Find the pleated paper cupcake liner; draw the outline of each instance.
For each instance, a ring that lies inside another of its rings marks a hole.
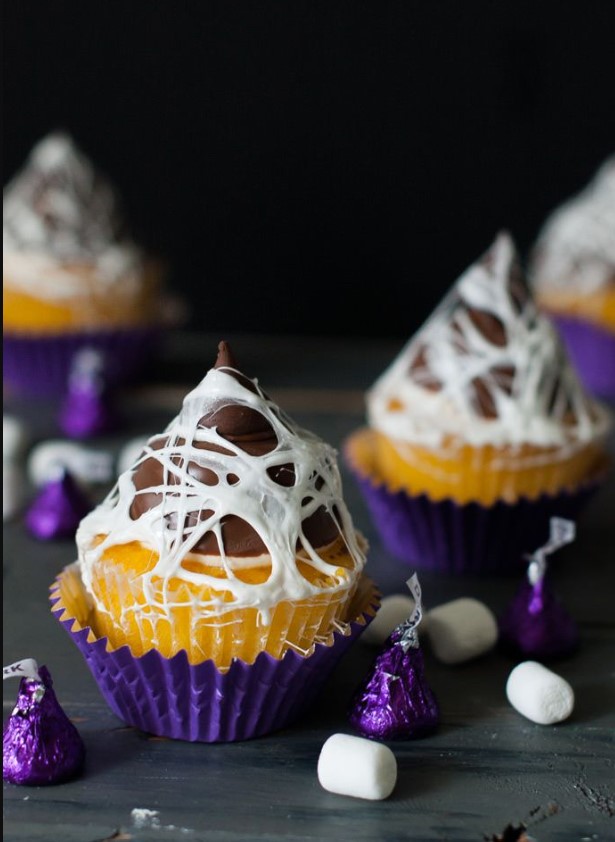
[[[105,700],[114,713],[127,724],[156,735],[176,739],[211,743],[238,741],[256,738],[289,726],[309,707],[342,657],[370,622],[378,609],[378,599],[373,583],[363,579],[362,604],[357,603],[356,618],[332,632],[327,643],[316,643],[310,654],[304,655],[289,650],[280,660],[262,652],[251,665],[236,659],[226,672],[221,672],[211,659],[196,665],[190,664],[185,650],[167,659],[154,650],[135,658],[127,646],[107,652],[107,638],[96,638],[92,630],[66,611],[60,593],[65,572],[57,578],[51,590],[52,613],[58,618],[82,653]]]
[[[146,597],[142,578],[134,575],[134,569],[103,561],[92,566],[91,590],[94,597],[107,607],[107,612],[98,612],[91,626],[98,637],[107,637],[113,649],[127,644],[136,656],[144,654],[150,649],[154,638],[161,654],[169,659],[184,649],[192,664],[209,657],[222,669],[226,669],[234,656],[250,664],[263,649],[279,659],[289,647],[301,650],[308,648],[314,639],[319,639],[345,613],[356,588],[356,579],[348,575],[344,584],[299,601],[283,600],[271,608],[267,625],[261,624],[258,610],[254,608],[238,609],[227,608],[223,616],[204,616],[200,605],[214,596],[224,602],[227,595],[221,582],[219,592],[201,592],[197,587],[172,579],[166,583],[160,579],[152,580]],[[172,588],[174,607],[165,608],[164,587]]]
[[[425,494],[412,495],[402,490],[393,491],[369,473],[369,467],[359,464],[353,450],[352,437],[345,442],[344,455],[347,464],[357,482],[382,543],[391,555],[419,570],[427,570],[462,576],[508,575],[524,570],[528,564],[524,555],[548,541],[550,518],[554,516],[575,519],[602,482],[603,476],[596,476],[574,491],[564,491],[554,495],[542,495],[535,499],[520,498],[514,503],[500,501],[490,506],[474,503],[458,504],[452,498],[434,502]]]
[[[575,367],[588,391],[606,398],[615,398],[615,333],[590,322],[575,318],[551,315],[566,346],[568,352]]]
[[[86,347],[101,351],[105,360],[105,380],[110,387],[132,381],[140,372],[155,350],[161,336],[161,329],[155,325],[115,330],[93,331],[58,336],[34,335],[29,336],[3,333],[3,373],[5,385],[16,394],[27,396],[61,396],[66,392],[69,374],[75,353]]]

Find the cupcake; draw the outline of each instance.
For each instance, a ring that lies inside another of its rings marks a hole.
[[[396,555],[418,566],[456,572],[497,572],[517,568],[528,545],[548,534],[549,515],[574,513],[605,468],[605,439],[610,425],[606,410],[586,395],[548,318],[538,313],[529,293],[511,237],[500,233],[489,251],[463,274],[443,301],[367,394],[368,427],[356,432],[346,443],[345,453],[361,484],[385,544]]]
[[[599,170],[590,184],[580,193],[554,212],[547,220],[540,233],[530,258],[530,275],[538,303],[556,322],[573,362],[588,389],[605,397],[615,398],[615,157],[611,157]]]
[[[374,587],[364,575],[366,541],[354,527],[343,498],[335,451],[314,435],[294,425],[253,381],[240,373],[227,345],[221,342],[215,366],[185,399],[181,411],[161,435],[153,437],[133,466],[122,474],[106,500],[83,520],[77,532],[78,562],[62,572],[53,589],[54,608],[80,645],[111,707],[128,723],[161,735],[207,741],[245,739],[287,725],[312,697],[344,651],[376,611]]]
[[[3,316],[4,374],[7,385],[18,393],[60,394],[64,391],[74,354],[85,346],[102,351],[107,363],[106,377],[109,383],[127,379],[135,373],[144,361],[160,323],[161,310],[160,293],[161,271],[159,263],[145,256],[126,233],[116,192],[64,134],[52,134],[36,145],[24,167],[5,188],[3,212]]]

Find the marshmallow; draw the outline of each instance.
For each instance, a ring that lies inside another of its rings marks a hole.
[[[140,436],[130,440],[123,446],[118,455],[117,462],[117,474],[121,475],[133,467],[141,455],[144,451],[145,447],[152,436]]]
[[[447,664],[460,663],[482,655],[495,646],[498,636],[498,628],[495,616],[487,606],[474,598],[461,598],[436,607],[427,613],[428,625],[427,631],[433,652],[440,661]]]
[[[525,661],[514,668],[510,674],[506,686],[506,695],[511,705],[521,714],[537,724],[548,725],[560,722],[569,717],[574,707],[574,691],[567,681],[536,661]]]
[[[26,484],[23,470],[20,465],[11,463],[3,463],[3,522],[12,519],[19,511],[22,507],[26,496]]]
[[[78,444],[59,440],[52,440],[41,443],[34,448],[28,461],[28,471],[31,481],[35,486],[40,487],[57,477],[59,470],[67,470],[76,481],[86,483],[104,483],[111,480],[113,467],[111,454],[104,451],[95,451]]]
[[[409,595],[395,594],[383,598],[379,609],[375,617],[361,636],[360,640],[369,645],[382,645],[388,638],[394,629],[409,618],[415,606],[415,602]],[[421,631],[423,626],[421,623]]]
[[[25,447],[27,436],[24,426],[16,417],[8,415],[3,415],[3,463],[15,461],[22,454]]]
[[[395,786],[397,777],[397,762],[394,754],[386,745],[363,738],[338,733],[331,736],[323,745],[318,762],[318,778],[322,787],[332,793],[371,800],[381,800],[387,798],[392,792]]]

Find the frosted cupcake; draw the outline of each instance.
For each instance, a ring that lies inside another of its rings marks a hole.
[[[523,277],[512,239],[501,233],[487,253],[463,274],[437,309],[367,394],[368,427],[350,438],[345,451],[360,480],[388,548],[417,565],[461,572],[501,571],[519,565],[530,530],[541,535],[548,529],[548,512],[574,509],[605,468],[605,440],[609,424],[606,411],[586,395],[549,320],[537,312]]]
[[[123,474],[107,499],[82,522],[77,534],[79,561],[61,575],[53,592],[56,607],[76,636],[87,626],[86,657],[98,646],[95,676],[101,668],[114,676],[104,692],[115,711],[131,724],[165,735],[204,740],[242,739],[284,726],[316,692],[346,647],[374,613],[374,588],[363,574],[366,544],[354,527],[343,498],[334,449],[287,418],[257,384],[239,372],[227,346],[221,342],[218,360],[198,387],[186,397],[181,412],[160,436],[152,438],[134,466]],[[148,662],[149,692],[135,691],[128,677],[118,690],[116,667],[108,664],[121,656],[121,675],[132,675],[135,663]],[[177,688],[177,681],[190,682],[197,711],[190,710],[190,693],[183,701],[161,707],[156,697]],[[168,674],[173,663],[181,666],[181,679]],[[210,675],[208,686],[200,686],[204,675]]]
[[[615,398],[615,156],[604,164],[589,185],[580,193],[554,212],[547,220],[540,233],[531,257],[530,274],[539,305],[553,317],[566,344],[572,360],[586,385],[592,392]]]
[[[124,380],[136,371],[151,347],[152,335],[161,322],[160,266],[145,256],[126,233],[116,192],[64,134],[52,134],[36,145],[24,167],[5,188],[3,214],[3,301],[4,373],[8,386],[22,392],[63,393],[74,354],[85,345],[101,349],[108,359],[108,381]]]

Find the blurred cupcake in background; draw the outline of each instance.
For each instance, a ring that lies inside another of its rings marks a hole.
[[[345,454],[360,483],[383,541],[392,553],[416,566],[461,573],[505,572],[520,567],[524,550],[548,535],[549,516],[576,513],[606,467],[605,441],[610,422],[606,410],[587,396],[548,317],[539,314],[530,295],[511,236],[501,233],[486,254],[463,274],[440,305],[367,394],[368,427],[358,431],[346,442]]]
[[[72,359],[85,345],[101,351],[106,361],[105,375],[109,383],[127,381],[139,371],[156,340],[161,324],[161,263],[145,255],[127,234],[116,192],[64,133],[51,134],[35,146],[26,163],[4,190],[3,227],[3,340],[5,385],[16,392],[28,394],[61,394],[65,390]]]
[[[530,276],[539,305],[554,318],[568,349],[570,356],[589,391],[610,398],[615,398],[615,155],[599,169],[592,181],[583,191],[559,208],[548,218],[539,235],[530,260]]]

